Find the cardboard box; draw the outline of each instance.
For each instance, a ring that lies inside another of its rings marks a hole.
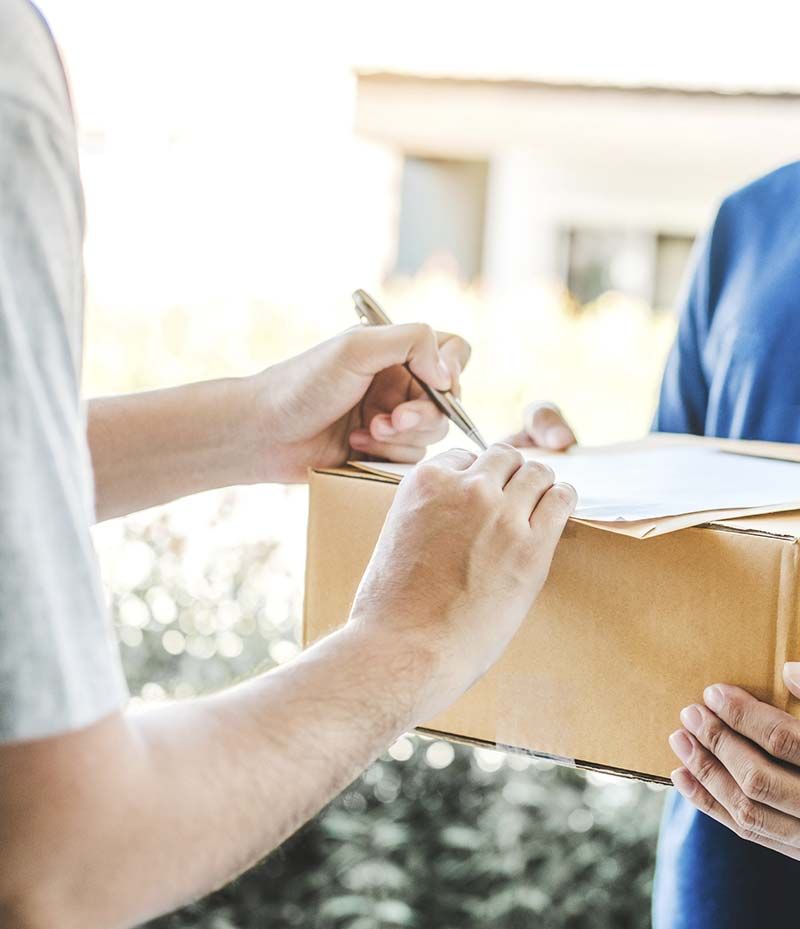
[[[499,663],[448,710],[426,723],[423,731],[479,745],[526,751],[579,766],[664,782],[678,764],[666,740],[679,725],[679,709],[701,699],[704,686],[716,682],[736,683],[761,698],[800,717],[800,702],[791,697],[781,681],[784,660],[800,660],[800,511],[730,520],[641,540],[569,522],[543,592]],[[345,623],[359,582],[395,494],[396,485],[352,468],[311,474],[304,635],[307,645]],[[747,449],[777,457],[798,458],[800,447],[755,443]],[[713,442],[741,449],[742,443]]]

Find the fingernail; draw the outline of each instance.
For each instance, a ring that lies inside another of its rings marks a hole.
[[[572,496],[572,506],[573,512],[578,502],[578,495],[577,491],[573,485],[567,482],[560,481],[553,485],[566,488]]]
[[[692,744],[685,732],[681,729],[669,736],[669,743],[674,752],[682,761],[687,762],[691,756],[692,752]]]
[[[399,429],[404,430],[412,429],[420,423],[422,417],[418,412],[411,410],[404,410],[397,413],[395,420],[396,425]]]
[[[374,424],[373,431],[382,437],[388,437],[393,436],[396,432],[395,428],[387,422],[380,420]]]
[[[548,447],[557,448],[564,448],[572,443],[572,435],[566,427],[562,425],[555,425],[547,429],[545,435],[545,440]]]
[[[786,662],[784,665],[784,680],[789,684],[791,684],[800,689],[800,662]]]
[[[693,705],[683,709],[680,714],[680,718],[683,723],[691,732],[696,733],[699,729],[702,723],[702,716],[697,706]]]
[[[353,433],[350,437],[350,443],[351,447],[358,448],[363,448],[367,446],[368,442],[368,437],[362,433]]]
[[[694,780],[685,768],[678,768],[671,773],[670,778],[674,786],[682,794],[687,797],[691,797],[694,792]]]
[[[715,712],[721,710],[724,705],[725,699],[722,690],[716,685],[708,686],[704,691],[704,700],[707,706]]]
[[[444,361],[440,359],[437,364],[437,371],[440,381],[438,385],[440,389],[448,389],[451,385],[451,375],[449,370]]]

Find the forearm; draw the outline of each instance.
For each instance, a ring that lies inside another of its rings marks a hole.
[[[133,925],[214,889],[270,851],[337,794],[398,735],[416,723],[415,702],[427,676],[425,658],[409,659],[347,628],[309,650],[295,662],[217,696],[154,709],[127,720],[119,718],[99,724],[107,730],[65,737],[103,740],[82,753],[87,770],[71,770],[62,784],[53,784],[52,764],[41,771],[24,798],[34,811],[16,802],[9,835],[4,837],[18,868],[27,854],[35,881],[47,874],[56,886],[30,890],[40,895],[30,911],[42,913],[41,922],[58,911],[58,924],[68,929]],[[42,848],[48,848],[52,867],[41,861]]]
[[[94,399],[89,403],[88,436],[94,472],[97,520],[123,515],[193,493],[219,487],[259,481],[261,458],[252,416],[248,416],[251,380],[245,378],[219,380],[136,394]]]
[[[175,846],[195,848],[194,873],[183,869],[177,900],[166,901],[170,906],[224,883],[280,844],[342,790],[398,736],[417,723],[415,705],[425,667],[421,659],[415,669],[395,651],[347,629],[335,634],[302,655],[297,661],[208,700],[175,705],[161,712],[142,716],[138,723],[153,761],[153,784],[161,784],[169,771],[175,772],[176,795],[164,805],[177,835]],[[192,777],[194,797],[180,792],[179,781]]]

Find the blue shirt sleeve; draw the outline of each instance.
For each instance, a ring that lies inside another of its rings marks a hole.
[[[702,356],[705,338],[708,330],[710,283],[714,229],[695,246],[690,269],[679,305],[679,325],[676,339],[669,354],[662,382],[657,410],[653,425],[653,431],[704,434],[708,396],[708,385],[703,367]]]

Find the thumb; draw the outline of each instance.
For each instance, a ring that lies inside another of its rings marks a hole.
[[[783,669],[783,680],[790,692],[800,700],[800,662],[785,662]]]
[[[365,326],[355,327],[344,334],[345,364],[357,374],[372,377],[381,371],[394,365],[408,363],[412,372],[432,387],[442,390],[449,389],[452,383],[452,376],[447,364],[440,354],[436,333],[429,325],[419,323],[369,327]]]
[[[563,450],[575,444],[576,440],[574,433],[567,423],[558,407],[550,403],[531,404],[526,408],[524,416],[524,427],[533,444],[541,448],[557,450]]]

